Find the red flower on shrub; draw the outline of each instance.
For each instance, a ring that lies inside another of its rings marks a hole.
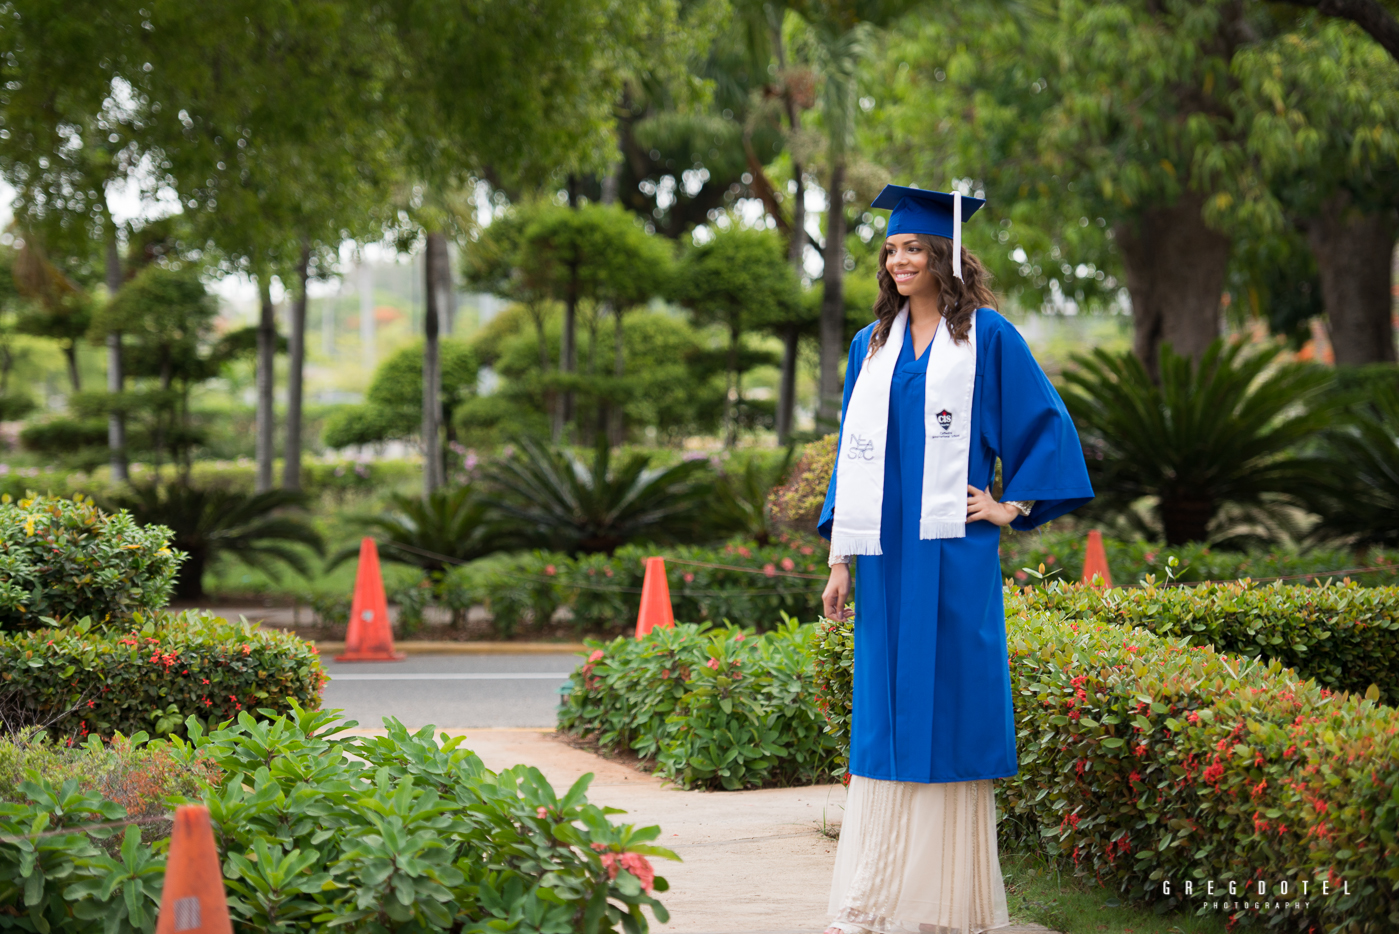
[[[810,555],[814,553],[814,549],[810,546],[801,546],[800,552],[804,555]]]
[[[1200,719],[1199,714],[1193,711],[1187,715],[1187,721],[1192,724],[1197,724]]]
[[[744,546],[742,546],[737,549],[738,554],[742,557],[747,558],[751,557],[751,550]]]
[[[683,576],[683,580],[687,583],[693,582],[694,578],[694,573],[686,572]]]
[[[621,854],[621,864],[623,868],[637,878],[644,891],[650,892],[654,883],[654,870],[644,855],[638,853],[629,852]]]
[[[782,568],[786,571],[791,571],[795,569],[795,564],[790,557],[784,557],[781,562]]]
[[[716,671],[720,668],[720,664],[716,658],[712,658],[707,662],[707,666],[711,669]]]
[[[598,649],[590,654],[588,661],[591,663],[596,663],[604,657],[604,650]]]
[[[557,571],[556,566],[552,564],[545,566],[544,571],[546,575],[552,576],[556,575]],[[589,575],[593,574],[593,570],[589,569]]]
[[[763,573],[769,578],[777,576],[776,566],[770,562],[763,566]]]

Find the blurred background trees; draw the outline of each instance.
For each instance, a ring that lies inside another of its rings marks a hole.
[[[0,172],[12,210],[0,246],[0,440],[10,439],[0,477],[44,469],[70,486],[137,482],[169,508],[210,506],[158,492],[170,483],[193,491],[212,464],[247,457],[247,494],[319,484],[321,458],[339,451],[365,465],[412,460],[416,487],[375,490],[397,534],[506,540],[476,509],[508,464],[599,491],[617,477],[723,453],[702,483],[708,519],[666,518],[687,536],[772,535],[759,492],[785,476],[786,451],[834,428],[848,339],[868,321],[884,219],[864,206],[885,182],[912,183],[989,199],[964,236],[993,272],[1006,311],[1071,398],[1103,488],[1093,521],[1166,540],[1383,542],[1386,446],[1396,436],[1385,398],[1396,389],[1395,246],[1399,233],[1399,68],[1393,3],[1335,5],[1223,0],[947,4],[933,0],[547,1],[522,17],[515,3],[402,0],[367,7],[338,0],[242,0],[202,6],[20,2],[0,13]],[[535,517],[538,541],[610,539],[584,520]],[[1374,502],[1354,508],[1334,486],[1363,472]],[[388,495],[420,497],[422,517]]]

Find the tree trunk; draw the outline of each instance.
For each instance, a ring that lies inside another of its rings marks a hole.
[[[1167,491],[1161,498],[1160,509],[1166,543],[1173,546],[1206,541],[1208,537],[1208,527],[1216,512],[1216,506],[1213,500],[1193,490],[1178,494],[1172,491]]]
[[[1396,355],[1391,285],[1395,242],[1399,228],[1394,211],[1366,215],[1353,206],[1349,192],[1341,192],[1326,201],[1319,216],[1306,222],[1307,239],[1318,266],[1335,363],[1343,365],[1396,362]]]
[[[77,340],[70,340],[63,349],[69,378],[72,389],[76,393],[81,391],[81,380],[78,366],[77,353]]]
[[[270,293],[270,274],[259,274],[260,314],[257,333],[256,388],[256,492],[270,491],[274,485],[273,473],[275,417],[274,398],[276,331],[275,312]]]
[[[838,431],[843,390],[839,361],[845,355],[844,326],[844,260],[845,218],[843,202],[845,166],[838,161],[833,167],[828,192],[827,224],[820,326],[820,360],[818,424],[823,430]]]
[[[187,557],[180,567],[177,576],[174,597],[180,601],[197,601],[203,599],[202,577],[207,563],[207,554],[204,550],[184,547]]]
[[[1159,379],[1159,351],[1162,344],[1170,344],[1177,353],[1199,360],[1205,349],[1220,335],[1220,302],[1229,260],[1231,240],[1205,225],[1202,214],[1203,197],[1187,192],[1172,207],[1147,209],[1134,221],[1116,225],[1114,232],[1121,250],[1133,310],[1134,351],[1153,380]]]
[[[359,305],[359,329],[362,363],[367,373],[372,373],[376,363],[376,334],[373,297],[373,271],[361,255],[358,279]]]
[[[440,287],[443,277],[442,267],[448,263],[446,238],[441,230],[428,232],[425,259],[425,295],[422,429],[424,496],[427,497],[443,485],[443,463],[441,447],[441,376],[439,334],[444,303]]]
[[[577,327],[577,272],[575,268],[571,277],[571,282],[564,306],[564,318],[561,338],[560,359],[560,370],[566,381],[576,373],[577,363],[577,349],[576,345]],[[559,395],[559,403],[556,410],[553,439],[556,444],[563,440],[567,426],[574,418],[575,397],[571,386],[566,384]]]
[[[291,305],[288,350],[289,361],[283,487],[289,490],[301,490],[302,419],[306,321],[307,317],[310,250],[309,243],[303,241],[301,254],[297,268],[299,291]]]
[[[794,427],[795,389],[797,360],[799,345],[799,333],[797,327],[793,325],[788,327],[782,335],[783,347],[776,418],[776,432],[778,445],[787,445]]]
[[[614,326],[614,398],[609,407],[609,442],[613,447],[622,445],[625,441],[625,422],[624,407],[620,398],[621,383],[625,370],[625,353],[623,323],[623,311],[619,308],[614,308],[613,314]]]
[[[113,482],[122,483],[129,480],[126,444],[126,429],[125,416],[122,411],[113,411],[109,416],[108,431],[111,478]],[[120,332],[113,332],[106,336],[107,356],[107,389],[110,394],[120,394],[124,388],[124,379],[121,338]],[[111,301],[122,286],[122,272],[115,226],[109,217],[108,238],[106,248],[106,282]]]
[[[732,449],[736,446],[738,431],[740,397],[741,393],[738,363],[740,332],[738,325],[734,322],[730,327],[730,340],[727,365],[728,375],[725,448]]]

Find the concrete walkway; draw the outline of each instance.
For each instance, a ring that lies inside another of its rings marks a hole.
[[[672,887],[660,897],[672,915],[669,923],[652,927],[663,934],[811,934],[825,930],[829,883],[833,870],[836,840],[821,831],[839,828],[846,790],[840,785],[714,793],[676,790],[654,777],[561,742],[547,729],[479,729],[466,731],[470,746],[493,771],[524,762],[539,768],[560,792],[589,771],[595,774],[588,797],[593,803],[626,809],[616,820],[663,828],[657,843],[678,852],[684,862],[655,861],[657,871]],[[1038,934],[1049,930],[1035,924],[1001,929],[996,934]]]

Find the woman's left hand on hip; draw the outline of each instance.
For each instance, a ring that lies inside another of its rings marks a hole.
[[[981,490],[972,485],[967,486],[967,522],[988,521],[997,526],[1007,526],[1020,512],[1016,507],[998,502],[991,496],[989,489]]]

